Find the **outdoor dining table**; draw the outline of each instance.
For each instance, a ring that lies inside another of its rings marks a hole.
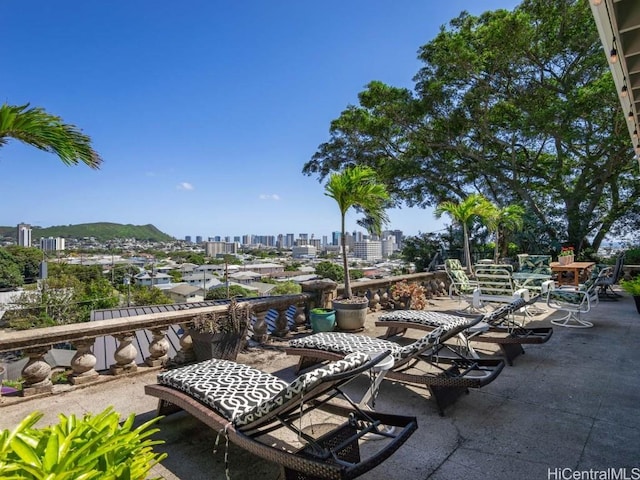
[[[562,266],[559,262],[551,262],[550,266],[553,272],[561,273],[564,272],[569,272],[573,273],[573,285],[577,287],[579,285],[581,278],[584,278],[592,267],[595,265],[595,262],[573,262]],[[561,274],[559,274],[556,282],[560,285],[564,284],[563,283],[563,279]]]

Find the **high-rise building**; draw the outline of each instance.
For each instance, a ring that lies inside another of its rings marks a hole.
[[[56,237],[58,238],[50,237],[46,238],[42,237],[40,240],[40,249],[44,251],[60,251],[65,250],[65,238]]]
[[[192,243],[192,237],[190,235],[186,235],[188,236],[185,236],[185,242],[190,243]]]
[[[17,225],[17,235],[16,237],[17,245],[27,247],[32,247],[32,232],[31,225],[21,223]]]
[[[340,245],[341,232],[339,231],[336,231],[332,232],[332,245]]]
[[[364,241],[356,241],[354,247],[354,255],[355,257],[370,261],[373,261],[382,259],[382,242],[375,240],[368,240]]]
[[[203,240],[203,237],[201,236],[196,236],[196,242],[197,244],[201,244]]]
[[[288,249],[289,248],[293,247],[294,243],[294,234],[292,233],[287,233],[286,236],[285,245]]]

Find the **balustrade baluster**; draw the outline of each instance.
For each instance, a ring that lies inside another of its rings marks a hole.
[[[96,380],[99,374],[94,368],[97,362],[97,360],[92,351],[92,348],[95,342],[95,339],[74,340],[72,343],[76,349],[76,352],[71,360],[71,367],[73,372],[69,378],[70,383],[75,385],[87,383]]]
[[[129,332],[121,334],[115,335],[115,337],[118,341],[118,346],[114,354],[114,359],[116,360],[116,364],[111,365],[110,369],[113,375],[119,375],[125,373],[137,371],[137,366],[135,362],[137,355],[137,350],[133,344],[134,334],[135,333]]]
[[[166,364],[168,360],[168,353],[170,349],[170,345],[166,337],[167,329],[165,326],[160,328],[152,328],[151,330],[153,338],[149,346],[149,352],[150,356],[145,359],[145,363],[149,366],[155,367],[156,366],[161,366]]]
[[[21,374],[24,381],[22,392],[22,396],[29,396],[41,393],[47,393],[52,391],[52,383],[50,378],[51,372],[51,367],[44,359],[44,355],[50,350],[49,346],[25,350],[25,354],[29,357],[29,360],[22,370]]]
[[[267,334],[267,325],[265,319],[267,313],[266,309],[262,311],[258,311],[252,312],[256,318],[256,320],[253,325],[253,336],[255,341],[262,343],[266,341],[268,337]]]
[[[177,353],[174,360],[177,364],[182,364],[189,363],[195,361],[195,353],[193,347],[193,340],[190,333],[190,322],[179,323],[181,328],[182,328],[183,334],[180,336],[179,341],[181,348]]]

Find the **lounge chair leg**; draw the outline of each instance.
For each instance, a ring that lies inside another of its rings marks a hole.
[[[386,333],[381,337],[386,339],[393,336],[400,335],[405,333],[407,329],[406,328],[396,327],[388,327]]]
[[[573,328],[589,328],[593,327],[593,323],[583,320],[574,312],[569,312],[569,314],[559,319],[555,319],[550,321],[553,325]]]
[[[520,355],[523,355],[525,352],[521,344],[513,343],[507,344],[499,344],[501,350],[509,366],[513,366],[513,359]]]
[[[162,399],[158,399],[158,405],[156,411],[158,416],[165,416],[181,411],[182,409],[174,404]]]
[[[431,385],[428,387],[432,396],[436,403],[440,416],[444,416],[444,409],[455,403],[458,398],[464,394],[470,393],[469,392],[468,388],[464,387],[440,386]]]
[[[313,366],[317,366],[318,363],[320,363],[320,360],[316,358],[307,356],[301,355],[298,362],[296,373],[297,374],[306,369]]]

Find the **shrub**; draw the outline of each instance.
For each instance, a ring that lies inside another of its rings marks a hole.
[[[393,285],[391,289],[391,296],[395,304],[402,308],[410,308],[414,310],[421,310],[425,308],[427,304],[427,301],[424,287],[417,283],[409,283],[404,280]]]
[[[151,440],[147,438],[157,432],[158,428],[148,429],[151,425],[162,417],[157,417],[133,429],[135,415],[131,415],[123,423],[119,425],[120,415],[109,406],[106,410],[94,416],[86,415],[80,420],[74,416],[59,415],[59,424],[41,428],[34,427],[44,414],[37,412],[30,413],[14,430],[4,430],[0,432],[0,478],[71,480],[112,479],[116,480],[135,479],[146,479],[151,468],[166,457],[165,453],[159,454],[153,452],[152,447],[163,442]]]

